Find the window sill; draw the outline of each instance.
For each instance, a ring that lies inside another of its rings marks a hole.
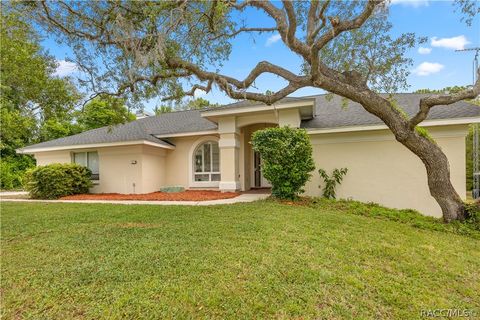
[[[194,188],[202,187],[207,188],[205,187],[212,188],[218,188],[219,186],[220,181],[206,181],[202,182],[198,181],[192,181],[189,187],[196,187]]]
[[[95,185],[99,185],[100,184],[100,180],[91,180],[92,184]]]

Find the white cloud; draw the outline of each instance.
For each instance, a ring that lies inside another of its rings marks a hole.
[[[434,47],[441,47],[445,48],[450,49],[460,50],[465,48],[465,45],[470,44],[471,42],[467,40],[467,39],[464,35],[460,35],[460,36],[448,38],[441,38],[433,37],[431,40],[431,45]]]
[[[427,55],[425,54],[430,54],[432,50],[433,49],[425,47],[421,47],[418,49],[418,53],[421,54]]]
[[[77,71],[78,70],[78,66],[73,62],[68,61],[64,60],[57,60],[57,67],[55,73],[54,71],[54,75],[61,77],[64,77],[69,75]]]
[[[434,62],[435,63],[429,62],[422,62],[418,67],[411,71],[415,74],[419,76],[427,76],[432,74],[437,73],[443,69],[444,65]]]
[[[208,93],[205,91],[200,89],[196,89],[194,92],[194,97],[197,98],[205,95]]]
[[[280,34],[275,34],[271,36],[270,36],[267,40],[265,44],[266,47],[268,47],[277,42],[281,39],[281,38]]]
[[[392,5],[396,5],[398,4],[404,6],[408,6],[416,8],[430,5],[428,0],[393,0],[389,3]]]

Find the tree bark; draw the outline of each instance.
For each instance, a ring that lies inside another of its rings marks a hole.
[[[466,217],[465,214],[464,203],[453,186],[450,179],[450,169],[448,159],[439,146],[433,141],[428,138],[422,136],[414,130],[407,130],[400,134],[394,133],[397,140],[405,146],[422,160],[425,165],[430,193],[440,206],[442,211],[444,222],[450,222],[456,220],[464,221]]]

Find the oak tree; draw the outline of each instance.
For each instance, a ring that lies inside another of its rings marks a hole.
[[[426,168],[430,192],[441,207],[445,222],[466,218],[463,202],[451,183],[448,160],[441,148],[417,127],[437,105],[448,105],[464,99],[472,99],[479,95],[480,83],[459,92],[447,94],[432,94],[420,100],[418,112],[409,119],[393,102],[378,92],[394,92],[407,87],[406,78],[412,61],[405,56],[405,51],[423,40],[410,32],[395,37],[389,32],[392,26],[388,19],[389,2],[379,0],[359,1],[287,1],[277,2],[246,0],[242,1],[196,1],[181,0],[159,2],[113,1],[77,2],[73,1],[31,2],[23,4],[22,12],[31,12],[29,16],[75,50],[76,61],[87,76],[82,80],[96,94],[126,95],[134,101],[159,96],[175,100],[194,93],[199,89],[209,93],[214,86],[234,99],[248,99],[271,104],[304,87],[319,88],[361,104],[365,110],[381,119],[392,132],[397,140],[422,160]],[[261,33],[278,33],[286,47],[303,60],[302,70],[289,70],[281,65],[261,60],[243,80],[221,72],[222,63],[228,59],[236,36],[246,33],[256,36]],[[285,84],[280,90],[267,94],[256,92],[254,86],[255,80],[265,74],[272,74],[283,79]],[[459,0],[458,7],[470,17],[477,12],[468,0]],[[269,18],[262,22],[243,19],[254,9]]]

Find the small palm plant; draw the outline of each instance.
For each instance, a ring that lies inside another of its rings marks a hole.
[[[323,190],[323,197],[327,198],[328,199],[336,199],[336,186],[341,183],[348,170],[347,168],[343,168],[339,169],[334,169],[331,177],[328,175],[324,169],[319,169],[318,171],[320,175],[323,179],[325,183],[325,186]],[[321,186],[318,187],[321,188]]]

